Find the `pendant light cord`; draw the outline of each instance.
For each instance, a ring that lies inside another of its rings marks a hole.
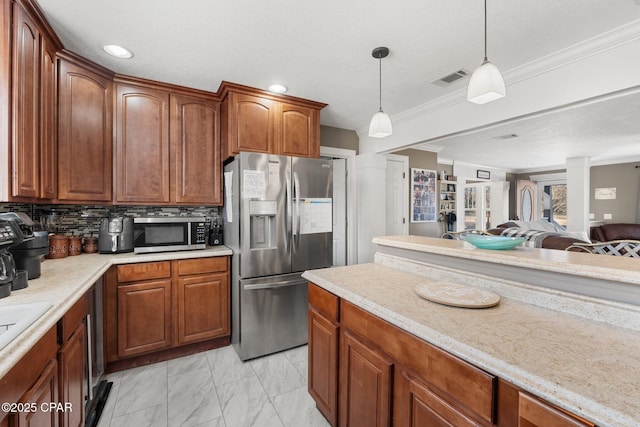
[[[379,61],[379,112],[383,112],[382,108],[381,107],[381,92],[382,88],[381,77],[381,60],[382,58],[380,56]]]
[[[488,1],[484,0],[484,54],[485,52],[484,59],[484,63],[488,62],[487,53],[487,2]]]

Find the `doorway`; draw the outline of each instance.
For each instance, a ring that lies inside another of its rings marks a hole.
[[[387,157],[386,180],[386,235],[404,235],[408,234],[409,197],[408,172],[408,156],[394,155],[389,154]]]
[[[546,182],[544,183],[539,183],[539,190],[541,197],[540,204],[541,208],[540,217],[544,220],[556,225],[566,228],[567,222],[567,186],[565,182],[560,182],[550,183]]]
[[[356,154],[354,150],[342,149],[320,146],[320,158],[333,160],[333,266],[342,266],[356,263],[357,250],[356,245],[357,239],[356,233],[355,209],[356,203],[355,196],[355,160]]]

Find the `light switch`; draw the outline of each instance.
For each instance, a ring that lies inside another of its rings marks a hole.
[[[611,220],[612,218],[612,214],[608,213],[605,213],[603,217],[604,220]]]
[[[589,218],[590,220],[594,220],[595,218],[595,214],[593,213],[589,213]]]

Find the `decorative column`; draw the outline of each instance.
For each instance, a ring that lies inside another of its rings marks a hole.
[[[567,196],[567,231],[584,231],[589,235],[590,228],[589,223],[590,181],[590,158],[586,157],[579,157],[575,158],[568,158],[566,162]]]

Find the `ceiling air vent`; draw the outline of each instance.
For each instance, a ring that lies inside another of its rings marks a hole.
[[[469,75],[468,71],[464,69],[460,69],[456,71],[439,79],[432,82],[431,83],[441,87],[445,87]]]
[[[513,133],[509,133],[511,134],[507,134],[493,137],[493,139],[502,140],[510,139],[518,137],[518,135]]]

